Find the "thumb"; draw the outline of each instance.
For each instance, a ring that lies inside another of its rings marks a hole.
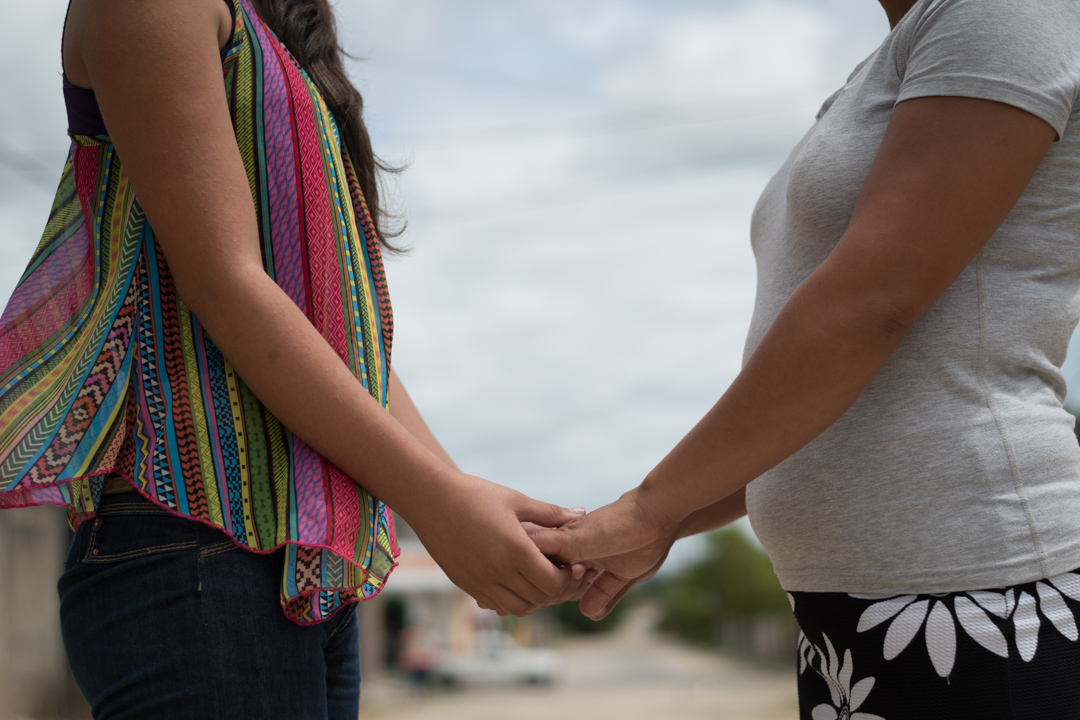
[[[586,515],[585,508],[567,508],[526,498],[518,509],[518,520],[524,523],[530,523],[547,528],[555,528]]]

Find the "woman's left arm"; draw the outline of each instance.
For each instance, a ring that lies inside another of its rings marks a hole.
[[[994,233],[1020,197],[1054,139],[1055,131],[1047,122],[1023,110],[987,100],[957,97],[924,97],[898,104],[859,197],[847,230],[827,259],[795,290],[734,382],[710,411],[649,474],[642,484],[612,504],[556,530],[533,537],[544,553],[572,561],[605,558],[654,545],[658,538],[672,536],[687,516],[734,493],[811,441],[838,419],[860,395],[920,317],[939,299]],[[649,558],[634,552],[634,563],[624,563],[614,575],[630,579],[650,569]]]

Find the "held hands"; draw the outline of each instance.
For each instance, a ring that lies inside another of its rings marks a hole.
[[[584,509],[567,509],[532,499],[509,488],[452,469],[431,497],[415,498],[406,517],[433,558],[453,582],[473,597],[481,608],[496,610],[500,615],[528,615],[543,607],[579,599],[581,612],[595,620],[605,617],[633,585],[652,576],[661,566],[677,536],[677,524],[663,522],[641,502],[639,488],[624,494],[619,500],[585,516]]]
[[[545,606],[557,605],[567,602],[579,601],[596,578],[602,571],[591,563],[585,563],[575,563],[570,565],[572,577],[571,581],[561,594],[549,598]],[[524,522],[522,525],[529,537],[534,538],[538,533],[551,529],[531,522]],[[580,517],[585,514],[583,507],[573,510],[579,513],[574,517]]]
[[[633,585],[650,577],[658,571],[678,535],[678,523],[672,520],[664,520],[648,510],[649,505],[643,502],[640,487],[623,495],[615,502],[554,529],[541,529],[531,534],[532,540],[543,554],[559,562],[579,566],[582,562],[589,566],[588,574],[596,574],[591,583],[581,582],[585,588],[579,604],[582,613],[597,621],[606,616]]]
[[[559,567],[546,558],[530,539],[527,529],[557,527],[585,514],[583,509],[571,510],[532,499],[509,488],[447,468],[447,477],[426,497],[414,497],[406,517],[433,558],[453,582],[473,597],[482,608],[497,610],[501,614],[527,615],[545,606],[581,595],[587,573],[584,565]]]

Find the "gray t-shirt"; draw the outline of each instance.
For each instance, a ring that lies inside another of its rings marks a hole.
[[[744,357],[748,358],[794,290],[827,257],[842,236],[896,103],[923,96],[964,96],[998,101],[1024,109],[1050,123],[1059,135],[1018,203],[978,256],[912,330],[855,404],[820,437],[748,486],[747,503],[752,526],[771,557],[782,584],[788,590],[877,594],[954,591],[998,587],[1043,578],[1080,567],[1080,454],[1071,417],[1062,407],[1067,387],[1060,370],[1080,308],[1080,0],[919,0],[880,46],[825,103],[817,121],[766,188],[754,212],[751,235],[758,268],[757,299]]]

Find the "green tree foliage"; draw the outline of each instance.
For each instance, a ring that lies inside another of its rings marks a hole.
[[[789,602],[774,573],[767,555],[738,529],[728,528],[710,534],[707,539],[708,551],[703,559],[666,581],[666,587],[661,596],[664,610],[661,627],[674,633],[689,641],[702,644],[722,644],[725,626],[731,627],[731,621],[748,621],[761,616],[790,616]]]

